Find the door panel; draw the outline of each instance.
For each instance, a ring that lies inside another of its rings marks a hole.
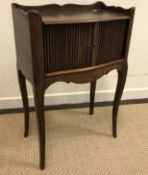
[[[96,30],[95,28],[96,33],[95,38],[98,38],[96,39],[95,40],[95,44],[97,48],[97,58],[96,63],[99,64],[105,63],[111,61],[119,59],[123,57],[124,57],[124,49],[125,39],[128,21],[126,20],[120,20],[122,21],[118,21],[104,22],[96,24]]]
[[[68,70],[88,67],[105,63],[119,59],[124,57],[124,49],[126,37],[126,32],[128,24],[128,20],[123,20],[119,21],[115,21],[95,23],[73,24],[68,24],[46,25],[43,27],[44,35],[44,62],[45,72],[47,73],[65,70]]]
[[[91,45],[92,41],[92,32],[93,24],[60,24],[56,25],[50,25],[44,26],[44,52],[45,58],[44,62],[45,68],[45,72],[52,72],[64,70],[74,69],[78,68],[89,67],[91,63],[90,56],[88,48]]]

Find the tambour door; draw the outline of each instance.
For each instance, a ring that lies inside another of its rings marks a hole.
[[[44,35],[44,62],[45,72],[47,73],[65,70],[68,70],[88,67],[105,63],[123,58],[124,58],[125,45],[126,41],[128,25],[128,20],[119,20],[115,21],[110,21],[95,23],[91,23],[69,24],[60,24],[44,25],[43,29]]]
[[[97,52],[96,64],[100,64],[105,63],[122,58],[124,58],[125,45],[126,41],[128,25],[128,20],[118,20],[116,21],[112,21],[96,23],[95,28],[95,32],[94,45],[96,46]]]
[[[94,24],[92,23],[84,23],[80,24],[59,24],[45,25],[43,26],[44,38],[44,62],[45,72],[47,73],[65,70],[69,70],[74,69],[87,67],[91,66],[91,56],[89,48],[92,45]]]

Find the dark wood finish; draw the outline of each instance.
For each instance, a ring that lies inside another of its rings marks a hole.
[[[25,112],[25,136],[28,136],[29,122],[29,111],[25,79],[31,82],[33,87],[39,131],[40,153],[40,168],[44,170],[45,164],[45,127],[44,104],[44,95],[45,91],[51,84],[59,81],[79,83],[86,83],[90,82],[90,114],[93,114],[94,103],[96,83],[97,79],[114,69],[116,69],[118,73],[118,80],[113,107],[113,126],[113,136],[116,137],[117,115],[120,101],[126,80],[127,70],[127,60],[131,34],[135,8],[125,9],[112,6],[108,7],[103,2],[98,2],[91,5],[81,5],[67,4],[62,6],[55,4],[39,6],[23,6],[16,4],[12,4],[14,26],[17,58],[17,67],[20,86]]]

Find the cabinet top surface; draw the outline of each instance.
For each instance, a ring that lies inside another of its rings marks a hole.
[[[63,12],[65,11],[59,11],[56,13],[51,14],[53,15],[47,14],[42,14],[42,19],[43,23],[47,25],[50,24],[55,24],[72,23],[83,23],[107,21],[120,20],[127,19],[131,18],[127,15],[124,15],[120,13],[109,11],[101,9],[81,10],[83,11],[74,9],[76,10],[70,11]]]
[[[120,7],[111,6],[107,6],[102,2],[96,2],[95,4],[85,5],[71,4],[67,4],[63,5],[53,4],[38,6],[23,6],[16,4],[14,4],[15,7],[19,9],[21,9],[28,13],[31,12],[35,12],[41,15],[42,21],[45,25],[51,24],[55,24],[80,23],[99,22],[110,21],[118,20],[129,19],[130,17],[130,11],[134,8],[128,9],[124,9]]]

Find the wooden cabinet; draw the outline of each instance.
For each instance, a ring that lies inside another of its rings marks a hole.
[[[28,99],[26,85],[26,78],[33,86],[36,108],[39,130],[40,152],[40,168],[44,170],[45,164],[45,131],[44,108],[44,92],[52,83],[60,81],[79,83],[86,83],[90,82],[90,114],[93,114],[96,80],[105,74],[114,69],[118,70],[118,80],[113,107],[112,123],[113,127],[113,136],[116,137],[116,133],[117,115],[119,104],[125,84],[128,66],[127,61],[129,47],[131,35],[134,14],[135,8],[125,9],[121,8],[121,7],[107,6],[102,2],[98,2],[90,5],[83,5],[67,4],[62,6],[54,4],[39,6],[23,6],[16,4],[12,4],[16,48],[17,58],[17,66],[18,76],[25,112],[25,136],[28,136],[29,124],[29,112]]]

